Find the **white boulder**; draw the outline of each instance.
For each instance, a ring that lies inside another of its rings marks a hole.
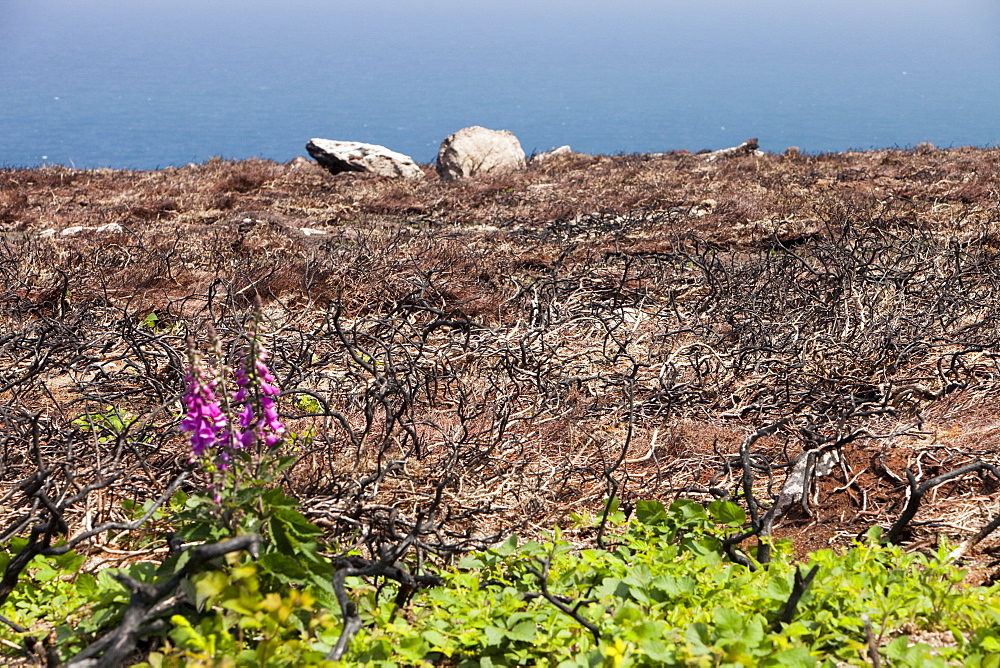
[[[516,136],[507,130],[492,130],[477,126],[462,129],[446,138],[441,144],[437,159],[437,170],[442,179],[449,181],[470,177],[478,174],[518,170],[526,167],[525,154]]]
[[[366,172],[390,178],[422,178],[424,173],[411,157],[392,151],[383,146],[349,141],[337,141],[318,138],[312,138],[306,146],[307,151],[320,165],[335,174],[347,171]]]

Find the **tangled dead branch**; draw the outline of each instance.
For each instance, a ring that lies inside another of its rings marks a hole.
[[[154,173],[144,194],[133,175],[2,171],[5,190],[29,188],[24,207],[3,211],[10,226],[0,241],[0,502],[7,519],[0,537],[27,536],[43,552],[61,535],[99,564],[111,530],[159,536],[164,527],[126,515],[122,503],[162,503],[174,487],[199,487],[177,427],[186,336],[205,342],[202,324],[214,321],[232,362],[255,299],[263,301],[268,348],[282,388],[281,409],[298,448],[284,484],[337,545],[364,556],[342,562],[341,573],[395,579],[408,588],[425,575],[396,572],[398,555],[445,556],[484,545],[517,527],[531,534],[578,513],[606,513],[614,496],[627,513],[637,498],[681,494],[745,502],[760,561],[766,561],[767,537],[810,524],[825,540],[882,522],[896,541],[926,508],[929,489],[989,490],[991,478],[943,478],[971,461],[993,473],[996,448],[968,445],[941,453],[923,484],[911,478],[929,434],[948,426],[933,413],[976,403],[1000,389],[1000,262],[995,179],[952,180],[973,158],[995,166],[996,156],[959,153],[910,170],[891,153],[864,158],[737,156],[708,164],[685,155],[574,161],[484,183],[444,185],[431,180],[404,194],[388,183],[352,177],[345,181],[271,164],[211,164],[185,172],[186,190]],[[41,213],[90,216],[73,203],[86,196],[102,202],[104,222],[121,222],[121,232],[41,236]],[[861,189],[866,182],[894,188],[894,198]],[[573,178],[586,185],[567,198]],[[300,227],[326,232],[305,237]]]

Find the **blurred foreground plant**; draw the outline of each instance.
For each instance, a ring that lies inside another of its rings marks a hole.
[[[322,532],[298,510],[299,502],[282,491],[278,481],[295,459],[281,453],[287,431],[279,416],[276,401],[281,392],[267,364],[268,354],[258,335],[259,320],[255,320],[247,334],[240,362],[230,378],[223,360],[221,342],[213,327],[209,329],[215,365],[207,364],[189,341],[185,415],[180,428],[190,434],[192,462],[200,462],[212,481],[206,487],[184,499],[183,509],[176,515],[176,540],[183,544],[216,542],[247,536],[261,536],[255,563],[248,562],[245,556],[230,555],[219,569],[193,575],[189,581],[198,615],[174,614],[167,652],[152,657],[156,664],[169,665],[179,657],[198,665],[214,665],[221,657],[240,658],[240,665],[310,665],[324,658],[330,643],[318,640],[313,631],[320,628],[330,634],[335,626],[330,615],[313,615],[313,606],[329,609],[336,599],[331,581],[334,571],[329,558],[323,554]],[[291,653],[296,647],[310,656]],[[183,563],[183,552],[176,559],[176,565]]]

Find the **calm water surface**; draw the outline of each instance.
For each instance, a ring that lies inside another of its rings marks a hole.
[[[588,153],[646,152],[726,147],[756,136],[765,150],[780,151],[793,144],[810,153],[934,142],[937,146],[1000,144],[1000,4],[992,0],[754,0],[646,1],[521,0],[487,3],[452,0],[283,1],[179,0],[0,0],[0,165],[21,166],[55,163],[84,167],[151,168],[202,161],[217,154],[231,159],[258,156],[284,161],[303,154],[309,137],[373,141],[430,163],[444,136],[471,124],[513,130],[528,153],[566,144]]]

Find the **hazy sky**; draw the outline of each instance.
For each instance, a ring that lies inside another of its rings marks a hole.
[[[443,135],[470,124],[509,128],[520,136],[528,151],[566,143],[589,152],[716,148],[757,135],[770,151],[793,143],[813,152],[919,142],[997,144],[1000,137],[1000,4],[994,0],[778,0],[620,1],[517,0],[494,3],[450,0],[276,1],[184,0],[0,0],[0,164],[31,164],[46,160],[87,164],[169,164],[216,155],[291,158],[311,136],[376,142],[430,161]]]

